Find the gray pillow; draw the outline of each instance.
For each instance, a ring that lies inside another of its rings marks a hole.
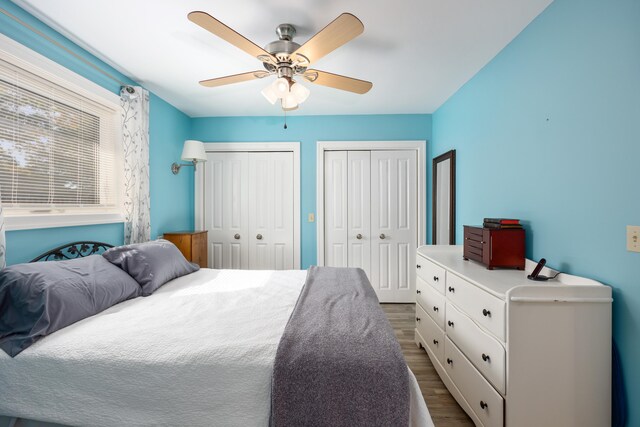
[[[0,348],[13,357],[43,337],[78,321],[96,314],[120,302],[141,295],[140,285],[128,275],[108,262],[101,255],[93,255],[88,257],[63,261],[52,261],[12,265],[0,271]]]
[[[142,296],[149,296],[156,290],[169,281],[199,270],[199,266],[187,261],[177,247],[172,243],[163,239],[154,241],[110,248],[101,255],[109,261],[122,269],[137,281],[142,289]]]

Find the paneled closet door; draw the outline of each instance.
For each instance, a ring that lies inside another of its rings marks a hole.
[[[371,151],[371,259],[372,271],[370,279],[379,299],[384,302],[409,302],[415,300],[415,284],[411,272],[415,262],[415,250],[417,246],[417,192],[416,151]]]
[[[208,238],[209,248],[208,252],[210,268],[219,269],[247,269],[249,265],[248,257],[249,253],[249,243],[248,227],[249,223],[248,200],[248,152],[238,153],[207,153],[207,162],[199,166],[204,168],[206,193],[204,200],[205,205],[204,210],[205,227],[208,231]]]
[[[293,198],[293,162],[293,152],[251,152],[249,156],[248,166],[249,188],[248,194],[249,230],[249,269],[265,269],[274,270],[293,269],[294,261],[293,244]]]
[[[371,151],[348,151],[347,156],[348,165],[347,194],[348,201],[347,205],[348,229],[347,237],[348,249],[348,266],[362,268],[370,279],[371,275],[370,267],[371,263],[371,215],[370,211],[371,201],[371,190],[370,186],[371,178]]]
[[[325,180],[324,184],[325,224],[325,265],[336,267],[349,267],[348,256],[348,184],[348,153],[344,151],[325,151],[324,174]]]

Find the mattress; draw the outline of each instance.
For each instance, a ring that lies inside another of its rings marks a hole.
[[[271,375],[278,343],[305,281],[306,271],[254,271],[202,269],[196,273],[173,280],[150,296],[127,301],[61,330],[39,341],[14,358],[0,351],[0,414],[27,420],[37,420],[64,425],[116,426],[268,426],[270,413]],[[412,425],[428,426],[432,423],[414,377],[410,374],[412,385]]]

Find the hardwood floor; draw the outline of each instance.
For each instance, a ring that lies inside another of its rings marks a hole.
[[[472,426],[475,425],[450,394],[440,379],[424,349],[418,348],[414,340],[415,316],[415,304],[381,304],[395,332],[408,365],[416,377],[434,423],[436,427],[449,427]]]

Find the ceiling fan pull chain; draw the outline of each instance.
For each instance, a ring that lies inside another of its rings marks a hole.
[[[287,127],[286,120],[287,114],[286,110],[284,110],[284,128],[286,131]]]

